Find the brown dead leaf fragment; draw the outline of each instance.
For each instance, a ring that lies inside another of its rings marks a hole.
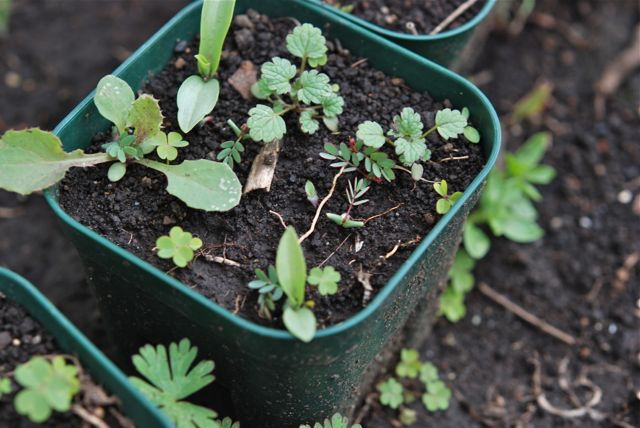
[[[239,67],[228,80],[228,83],[234,87],[243,98],[248,100],[252,98],[251,87],[257,80],[257,71],[254,64],[250,61],[243,61]]]

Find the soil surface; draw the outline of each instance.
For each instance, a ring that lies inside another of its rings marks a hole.
[[[568,2],[542,1],[522,32],[517,35],[493,32],[473,76],[486,82],[480,86],[489,95],[507,124],[515,102],[544,79],[554,85],[553,97],[542,117],[532,123],[504,127],[507,150],[514,150],[535,131],[548,130],[554,134],[554,143],[544,160],[559,173],[553,184],[540,188],[545,200],[537,205],[546,236],[532,245],[522,245],[500,239],[494,240],[489,255],[477,265],[474,276],[528,311],[575,337],[579,344],[570,347],[526,323],[475,290],[467,298],[467,317],[455,325],[441,319],[422,351],[422,358],[434,362],[455,394],[448,411],[428,414],[418,402],[412,407],[419,411],[417,427],[457,428],[462,427],[581,427],[640,427],[640,271],[637,257],[640,253],[640,120],[638,108],[640,99],[640,73],[631,74],[607,105],[606,117],[601,120],[594,115],[592,86],[608,63],[629,44],[640,15],[637,1],[603,2]],[[590,400],[594,389],[578,385],[582,375],[603,393],[592,417],[569,418],[552,415],[534,399],[535,361],[541,365],[540,383],[550,405],[563,410],[579,408],[580,404],[571,401],[571,390],[583,404]],[[363,425],[369,428],[389,427],[394,414],[375,407]],[[551,13],[556,21],[552,28],[542,28],[539,23],[548,21]]]
[[[166,271],[173,269],[172,262],[159,259],[152,250],[158,237],[165,235],[175,224],[203,239],[206,254],[226,257],[239,263],[239,267],[210,262],[204,257],[197,258],[188,269],[173,270],[175,277],[217,303],[246,317],[258,321],[255,305],[258,293],[249,289],[246,284],[255,278],[255,268],[265,269],[275,261],[275,249],[284,230],[276,213],[301,234],[309,228],[316,209],[306,200],[304,185],[307,180],[313,181],[321,198],[328,194],[337,170],[319,156],[325,143],[347,143],[359,124],[367,120],[378,121],[387,130],[393,117],[407,106],[422,114],[425,130],[433,126],[434,113],[444,105],[433,101],[428,94],[413,92],[400,81],[372,68],[346,51],[334,49],[331,42],[328,65],[321,68],[340,88],[345,101],[344,113],[340,117],[341,134],[333,134],[324,126],[312,136],[304,135],[297,126],[297,113],[286,116],[288,132],[283,141],[271,192],[255,191],[243,196],[239,206],[226,213],[207,213],[190,209],[165,191],[165,176],[138,166],[131,167],[123,181],[113,184],[106,177],[107,165],[85,170],[72,170],[62,184],[60,198],[63,208],[81,222],[126,249]],[[363,307],[364,287],[356,279],[359,269],[372,274],[373,294],[385,284],[440,216],[435,213],[436,195],[431,183],[420,182],[416,187],[409,173],[398,172],[395,182],[374,184],[366,195],[370,202],[355,208],[351,213],[352,217],[365,220],[397,207],[389,213],[368,221],[366,227],[356,231],[341,228],[324,216],[325,212],[342,213],[348,208],[344,192],[354,173],[341,176],[334,196],[327,204],[313,234],[303,244],[308,267],[318,266],[326,259],[342,276],[336,296],[322,297],[310,289],[308,294],[316,301],[314,311],[321,327],[344,321]],[[221,143],[234,137],[226,124],[228,118],[241,125],[246,120],[248,111],[258,102],[254,99],[244,100],[226,80],[247,60],[258,66],[275,56],[285,57],[297,63],[287,52],[285,38],[295,24],[290,20],[269,20],[266,16],[250,13],[236,19],[227,41],[219,75],[221,94],[211,121],[185,136],[191,145],[180,151],[180,159],[215,158]],[[431,180],[446,179],[451,193],[464,190],[484,164],[480,146],[468,143],[463,137],[446,142],[433,133],[427,137],[433,160],[425,163],[424,178]],[[158,98],[165,116],[166,131],[177,131],[175,95],[181,82],[196,71],[194,56],[198,45],[178,42],[174,60],[141,90]],[[236,170],[243,184],[260,145],[248,141],[243,163]],[[392,250],[397,242],[403,247],[383,264],[379,259]],[[104,136],[97,136],[95,147],[105,142]],[[362,243],[362,250],[354,251],[356,239]],[[185,60],[188,66],[177,68]],[[452,156],[464,158],[451,161]]]
[[[92,90],[99,79],[113,69],[182,7],[187,4],[189,0],[111,0],[96,7],[94,2],[83,0],[21,0],[13,2],[9,33],[0,39],[0,133],[7,129],[39,126],[44,129],[51,129],[84,97]],[[0,191],[0,265],[11,269],[31,280],[82,330],[101,345],[106,345],[94,299],[84,283],[84,272],[79,258],[75,250],[62,234],[54,216],[40,195],[25,197]]]
[[[23,388],[14,381],[11,375],[17,366],[28,361],[35,356],[42,356],[65,355],[58,347],[53,336],[48,332],[20,306],[10,301],[0,293],[0,379],[9,376],[12,380],[12,393],[3,396],[0,400],[0,427],[30,427],[34,426],[53,427],[83,427],[85,422],[72,411],[62,413],[56,412],[43,424],[33,424],[25,417],[20,415],[16,412],[13,404],[15,395]],[[96,416],[111,427],[133,427],[133,424],[122,416],[121,410],[116,398],[111,397],[84,372],[78,366],[81,389],[75,396],[73,400],[73,405],[78,405],[95,416],[102,412],[103,416]],[[67,364],[73,364],[73,359],[67,357]]]
[[[350,13],[383,27],[404,33],[424,35],[429,33],[433,30],[455,11],[459,7],[467,0],[323,0],[329,4],[343,8]],[[444,28],[441,32],[457,28],[475,17],[485,4],[485,0],[478,0],[456,19]]]

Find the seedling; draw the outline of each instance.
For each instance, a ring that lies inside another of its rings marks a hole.
[[[351,138],[348,145],[342,142],[337,148],[334,144],[328,143],[324,145],[325,152],[320,153],[320,157],[334,162],[330,166],[336,168],[344,168],[344,173],[359,171],[364,175],[373,180],[379,181],[383,178],[391,183],[395,178],[394,168],[396,167],[395,161],[389,158],[387,154],[372,147],[365,147],[364,143],[361,139],[356,140]]]
[[[178,148],[182,148],[189,145],[188,141],[184,141],[182,135],[177,132],[171,132],[168,134],[160,131],[147,141],[148,144],[155,147],[157,155],[161,159],[166,160],[167,164],[176,159],[178,155]]]
[[[474,282],[472,271],[476,260],[483,258],[489,251],[491,244],[490,237],[485,231],[487,226],[493,236],[504,236],[516,242],[525,243],[532,242],[540,238],[545,231],[536,224],[537,212],[533,203],[542,199],[541,195],[535,186],[550,183],[555,175],[555,171],[551,166],[539,164],[551,141],[549,133],[537,133],[527,140],[517,152],[506,154],[506,167],[502,170],[495,169],[491,172],[477,209],[468,217],[463,230],[463,248],[459,249],[449,276],[449,285],[440,298],[440,311],[450,322],[455,322],[463,318],[466,313],[464,301],[465,295],[472,289]]]
[[[398,410],[400,422],[408,426],[416,422],[416,412],[405,406],[414,402],[418,397],[422,396],[422,401],[428,411],[444,410],[448,408],[451,395],[451,390],[440,380],[437,368],[432,363],[420,361],[418,351],[414,349],[402,349],[400,359],[395,368],[397,378],[391,377],[376,386],[380,393],[379,400],[382,405]],[[416,377],[420,382],[415,382]]]
[[[286,58],[275,57],[261,66],[261,78],[252,86],[252,92],[255,97],[269,103],[271,105],[259,104],[250,110],[247,124],[250,130],[250,136],[255,141],[269,142],[282,139],[287,131],[285,122],[282,116],[291,111],[298,113],[299,128],[305,133],[314,134],[319,128],[319,119],[331,130],[337,131],[338,117],[343,112],[344,100],[337,93],[339,88],[331,84],[328,76],[313,69],[327,62],[327,51],[326,40],[319,29],[310,24],[305,23],[294,28],[287,38],[287,51],[301,60],[298,68]],[[308,65],[313,70],[307,70]]]
[[[258,278],[249,284],[250,288],[257,289],[263,294],[271,294],[272,303],[280,290],[288,297],[284,306],[283,317],[284,324],[291,334],[305,342],[312,341],[316,331],[316,318],[305,299],[305,288],[308,279],[312,285],[318,285],[321,295],[335,294],[340,275],[333,267],[328,266],[323,269],[315,268],[311,270],[311,275],[307,277],[307,267],[303,252],[297,235],[293,227],[288,227],[280,240],[277,251],[275,269],[270,265],[268,276],[261,270],[255,271]],[[264,304],[269,314],[275,309],[274,305]]]
[[[214,361],[204,360],[191,367],[197,356],[198,348],[192,345],[188,339],[183,339],[178,343],[171,343],[168,352],[164,345],[153,346],[148,344],[139,349],[139,353],[132,357],[133,364],[142,378],[134,376],[128,377],[132,384],[136,387],[174,423],[178,426],[208,426],[214,424],[217,413],[212,410],[183,400],[213,382],[215,378],[212,373],[214,368]]]
[[[337,294],[338,284],[341,279],[340,273],[331,266],[324,267],[326,268],[315,267],[309,272],[308,282],[310,285],[317,286],[319,293],[323,296]]]
[[[370,200],[361,198],[370,190],[370,184],[367,180],[363,179],[354,178],[353,183],[349,181],[348,186],[345,191],[349,205],[345,213],[340,215],[332,213],[327,213],[328,218],[344,228],[357,228],[364,227],[365,223],[362,221],[356,221],[351,218],[351,213],[354,207],[365,204]]]
[[[324,424],[317,422],[313,425],[313,428],[363,428],[360,424],[349,425],[349,421],[347,417],[343,417],[340,413],[336,413],[329,419],[324,419]],[[312,428],[310,424],[303,424],[298,428]]]
[[[233,169],[234,163],[239,165],[241,162],[241,156],[245,149],[244,145],[241,142],[249,138],[248,134],[248,129],[246,125],[242,125],[242,127],[238,127],[230,118],[227,123],[236,136],[235,140],[226,141],[220,144],[222,149],[217,155],[217,159],[227,164],[231,168]]]
[[[434,183],[433,187],[437,194],[438,194],[442,197],[436,202],[436,213],[443,215],[447,213],[455,203],[463,194],[462,192],[455,192],[451,195],[448,194],[448,186],[446,180],[443,179],[439,182]]]
[[[99,82],[94,101],[100,113],[115,124],[114,141],[105,145],[105,153],[86,154],[81,150],[64,152],[60,139],[54,135],[36,128],[20,131],[7,131],[0,140],[0,188],[22,194],[29,194],[49,187],[63,179],[67,171],[73,167],[88,167],[103,163],[112,163],[107,176],[113,181],[120,180],[125,174],[128,163],[136,163],[163,173],[167,179],[167,192],[182,200],[189,207],[206,211],[227,211],[239,203],[241,195],[241,184],[231,169],[226,164],[204,160],[188,160],[176,165],[169,165],[142,157],[155,149],[149,142],[161,131],[162,115],[157,101],[149,95],[142,95],[137,100],[128,84],[115,76],[106,76]]]
[[[188,77],[179,88],[177,96],[178,114],[178,122],[181,130],[185,133],[189,132],[209,114],[213,111],[219,97],[220,85],[215,76],[219,66],[223,45],[232,20],[236,0],[204,0],[202,8],[200,31],[200,41],[199,50],[196,56],[199,74]]]
[[[275,309],[275,302],[280,300],[284,294],[279,282],[276,270],[274,266],[269,266],[268,271],[268,276],[262,269],[256,269],[256,280],[252,281],[248,284],[249,288],[259,291],[258,303],[259,307],[258,314],[261,318],[272,320],[272,313]]]
[[[318,205],[319,200],[318,195],[316,189],[314,185],[311,181],[307,180],[305,183],[305,191],[307,198],[308,201],[315,207],[319,206]]]
[[[380,403],[393,409],[397,409],[404,402],[404,398],[403,393],[404,389],[402,385],[398,381],[393,378],[389,378],[389,379],[382,383],[377,386],[377,388],[380,393],[379,399]]]
[[[15,371],[15,381],[24,388],[15,396],[14,405],[17,413],[25,416],[35,423],[41,423],[48,420],[53,411],[65,412],[70,410],[72,399],[80,391],[80,382],[78,378],[78,368],[72,364],[67,364],[63,356],[53,356],[50,361],[44,357],[37,356],[32,358],[27,362],[18,366]]]
[[[227,417],[225,417],[225,418],[221,420],[217,420],[215,425],[211,428],[240,428],[240,423],[238,422],[234,422],[231,418]]]
[[[182,268],[186,267],[189,262],[193,260],[194,256],[194,252],[201,248],[203,244],[199,238],[194,238],[192,234],[185,231],[179,226],[173,226],[168,236],[165,235],[158,238],[156,242],[156,246],[158,250],[157,255],[163,259],[171,259],[176,266]]]

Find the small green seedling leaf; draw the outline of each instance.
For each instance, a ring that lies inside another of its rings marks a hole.
[[[222,420],[216,420],[214,426],[211,428],[240,428],[240,423],[238,422],[234,422],[231,418],[227,417],[226,417]]]
[[[213,78],[205,80],[200,76],[196,75],[192,75],[185,80],[180,87],[177,94],[178,116],[178,121],[180,128],[184,133],[188,133],[210,113],[212,112],[218,100],[220,89],[219,81]]]
[[[331,94],[331,95],[323,98],[321,102],[322,107],[325,118],[335,118],[343,112],[344,103],[344,99],[340,96],[335,94]],[[328,126],[332,131],[333,129]]]
[[[35,128],[19,131],[7,131],[0,140],[0,188],[25,195],[44,189],[63,179],[67,171],[72,167],[86,167],[110,161],[110,157],[104,153],[86,155],[81,149],[68,153],[64,152],[60,139],[52,133]]]
[[[162,126],[163,117],[160,108],[158,100],[149,95],[144,94],[134,101],[130,110],[127,121],[128,125],[134,128],[134,134],[138,144],[143,143],[146,139],[159,133]]]
[[[285,231],[281,238],[277,249],[276,260],[276,270],[281,287],[289,299],[294,309],[300,307],[304,302],[304,297],[307,274],[307,270],[306,263],[303,252],[294,228],[290,226]],[[300,317],[306,316],[303,313]]]
[[[419,378],[422,383],[426,385],[439,379],[438,372],[437,368],[431,362],[426,362],[421,366],[420,371]]]
[[[333,92],[329,83],[330,79],[326,74],[320,73],[316,70],[312,70],[310,71],[304,71],[301,75],[298,81],[301,88],[297,90],[296,97],[306,104],[320,104],[324,98],[333,96]]]
[[[451,282],[451,286],[459,293],[465,293],[471,290],[474,284],[474,277],[472,272],[475,265],[475,260],[469,256],[464,249],[460,248],[457,252],[452,266],[449,272],[449,278]]]
[[[295,56],[309,61],[309,65],[313,67],[320,65],[326,62],[326,51],[327,53],[326,39],[322,34],[321,30],[308,23],[306,23],[294,28],[292,32],[286,37],[287,48],[290,53]]]
[[[348,229],[351,228],[360,228],[365,226],[365,223],[362,221],[353,220],[346,215],[346,213],[340,215],[333,213],[327,213],[326,216],[332,221],[340,226]]]
[[[307,198],[308,201],[316,208],[319,202],[319,198],[315,187],[313,183],[309,180],[308,179],[305,183],[305,191]]]
[[[475,128],[471,126],[466,126],[464,129],[464,135],[467,140],[471,143],[476,144],[480,142],[480,136],[479,131]]]
[[[403,137],[410,140],[421,138],[420,137],[422,133],[423,125],[420,114],[415,112],[412,108],[406,107],[401,111],[400,115],[396,115],[393,120],[395,129],[391,134],[398,137]]]
[[[446,140],[450,138],[457,138],[459,134],[463,134],[464,129],[467,125],[467,120],[460,111],[447,108],[437,112],[436,114],[435,123],[439,134]]]
[[[385,142],[385,138],[383,130],[381,126],[376,122],[370,121],[366,121],[360,124],[356,133],[357,138],[361,140],[366,146],[372,147],[377,149],[383,146]]]
[[[0,378],[0,400],[4,394],[5,395],[12,393],[12,384],[10,379],[6,377],[2,377],[4,378]]]
[[[249,111],[249,117],[247,124],[250,130],[250,137],[255,141],[270,142],[274,140],[280,140],[286,132],[286,125],[281,115],[277,113],[269,106],[259,104]]]
[[[122,179],[126,173],[127,169],[127,163],[115,162],[109,167],[108,172],[108,179],[112,182],[116,182]]]
[[[212,374],[214,367],[214,361],[204,360],[191,367],[197,356],[198,348],[191,345],[189,339],[184,339],[177,343],[170,343],[168,355],[164,345],[153,346],[147,345],[139,349],[139,354],[133,356],[132,360],[134,365],[143,378],[133,376],[128,379],[160,409],[164,412],[177,427],[199,427],[214,426],[217,415],[215,411],[182,400],[200,390],[215,380]]]
[[[417,350],[413,349],[401,349],[401,360],[396,366],[395,370],[396,374],[400,377],[405,377],[413,379],[417,377],[420,370],[422,364],[419,359],[419,354]]]
[[[54,356],[50,362],[43,357],[37,356],[32,358],[27,362],[17,367],[15,371],[15,381],[24,388],[15,396],[14,403],[17,413],[27,416],[32,422],[41,423],[49,418],[53,410],[64,413],[70,409],[72,399],[80,389],[80,382],[78,378],[78,368],[72,364],[67,365],[63,356]]]
[[[324,424],[316,422],[313,426],[313,428],[349,428],[349,422],[347,417],[343,417],[340,413],[336,413],[329,419],[324,419]],[[312,428],[310,424],[303,424],[298,428]],[[355,424],[350,427],[353,428],[362,428],[361,424]]]
[[[439,381],[434,381],[427,384],[427,392],[422,397],[422,401],[425,406],[430,412],[434,412],[438,410],[444,410],[448,409],[450,399],[452,394],[450,389],[443,382],[438,380]]]
[[[308,134],[314,134],[319,128],[319,123],[314,117],[314,113],[311,111],[302,111],[299,118],[300,126],[302,131]]]
[[[316,331],[316,319],[314,313],[308,308],[303,306],[295,309],[288,305],[283,312],[283,322],[288,331],[294,336],[304,342],[307,343],[311,341],[315,335]]]
[[[158,251],[158,257],[165,259],[172,259],[175,265],[181,268],[186,267],[189,262],[193,260],[195,251],[201,248],[203,244],[199,238],[194,238],[192,234],[185,231],[179,226],[174,226],[170,231],[168,236],[164,235],[157,239],[156,244]]]
[[[462,319],[466,314],[466,308],[464,302],[464,293],[457,292],[453,287],[447,287],[440,297],[439,313],[447,318],[451,322],[456,322]]]
[[[177,132],[171,132],[167,134],[163,132],[159,132],[148,140],[148,144],[155,147],[158,157],[163,160],[172,161],[176,159],[178,155],[178,148],[182,148],[189,145],[188,141],[184,141],[182,135]]]
[[[416,423],[418,419],[417,415],[417,411],[414,410],[406,407],[401,407],[399,417],[400,423],[406,426],[410,426]]]
[[[463,242],[466,252],[475,259],[481,259],[486,255],[490,247],[490,239],[479,227],[472,222],[467,221],[464,225],[463,234]]]
[[[182,200],[189,207],[206,211],[227,211],[233,208],[239,203],[242,192],[242,186],[232,169],[226,164],[202,159],[198,160],[187,160],[175,165],[169,165],[145,159],[136,162],[163,173],[166,175],[168,181],[167,192]]]
[[[224,42],[232,21],[235,4],[235,0],[204,0],[202,10],[200,26],[200,41],[198,55],[196,56],[198,63],[198,70],[201,76],[205,78],[213,77],[217,72],[222,52]]]
[[[275,57],[270,61],[264,63],[261,68],[261,79],[272,94],[274,92],[280,95],[288,93],[292,90],[291,81],[296,75],[296,67],[287,60],[279,57]]]
[[[389,407],[393,409],[397,409],[404,401],[403,393],[404,389],[402,385],[399,382],[392,378],[391,378],[386,381],[377,385],[377,388],[380,393],[379,400],[381,404]]]
[[[314,267],[310,272],[308,278],[308,283],[317,287],[320,294],[324,296],[328,295],[332,295],[336,293],[338,289],[338,284],[341,279],[340,273],[331,266],[324,267],[326,268]]]
[[[125,134],[128,123],[129,113],[135,98],[134,92],[131,88],[124,80],[112,75],[107,75],[100,80],[97,86],[94,102],[98,110],[102,116],[113,123],[117,128],[120,134]]]
[[[517,102],[510,117],[510,123],[515,124],[519,123],[526,119],[532,119],[541,115],[544,111],[549,102],[553,91],[553,87],[549,82],[543,81],[537,85],[527,94]]]
[[[411,139],[407,139],[400,137],[395,142],[395,148],[396,154],[400,156],[405,165],[411,165],[423,158],[427,150],[427,147],[423,138]]]
[[[437,201],[436,206],[436,212],[442,215],[447,213],[455,203],[463,195],[462,192],[456,192],[451,195],[448,195],[448,186],[446,180],[442,179],[440,182],[436,182],[432,185],[434,189],[439,195],[443,197]]]

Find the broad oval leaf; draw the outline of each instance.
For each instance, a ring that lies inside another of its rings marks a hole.
[[[293,306],[300,306],[304,301],[304,297],[307,274],[306,264],[303,251],[294,228],[290,226],[285,231],[281,238],[277,249],[276,260],[276,269],[281,286],[286,295],[290,299]]]
[[[463,237],[464,247],[468,254],[475,259],[480,259],[484,257],[490,248],[490,241],[486,234],[472,222],[468,221],[464,224]]]
[[[87,155],[80,149],[69,153],[63,151],[61,140],[53,134],[36,128],[19,131],[7,131],[0,140],[0,188],[25,195],[49,187],[62,179],[70,167],[85,167],[112,160],[106,153]]]
[[[283,321],[285,326],[292,335],[304,342],[307,343],[311,341],[315,335],[316,331],[316,319],[314,313],[309,309],[305,307],[302,307],[298,309],[294,309],[288,306],[284,311],[283,316]]]
[[[178,116],[179,126],[184,133],[188,133],[213,110],[218,100],[220,88],[219,83],[216,79],[204,80],[199,75],[192,75],[185,80],[180,87],[177,94]]]
[[[376,122],[372,121],[365,121],[359,125],[356,134],[357,138],[359,139],[367,146],[375,148],[379,148],[383,146],[385,142],[385,138],[382,127]]]
[[[134,92],[131,88],[124,80],[112,75],[107,75],[100,80],[97,86],[94,98],[94,102],[98,110],[103,117],[115,124],[121,134],[125,132],[127,124],[128,115],[135,98]]]
[[[136,162],[165,174],[168,181],[167,192],[179,198],[189,207],[206,211],[228,211],[239,203],[242,189],[241,184],[234,172],[227,164],[205,160],[189,160],[177,165],[169,165],[154,161],[144,159]]]

